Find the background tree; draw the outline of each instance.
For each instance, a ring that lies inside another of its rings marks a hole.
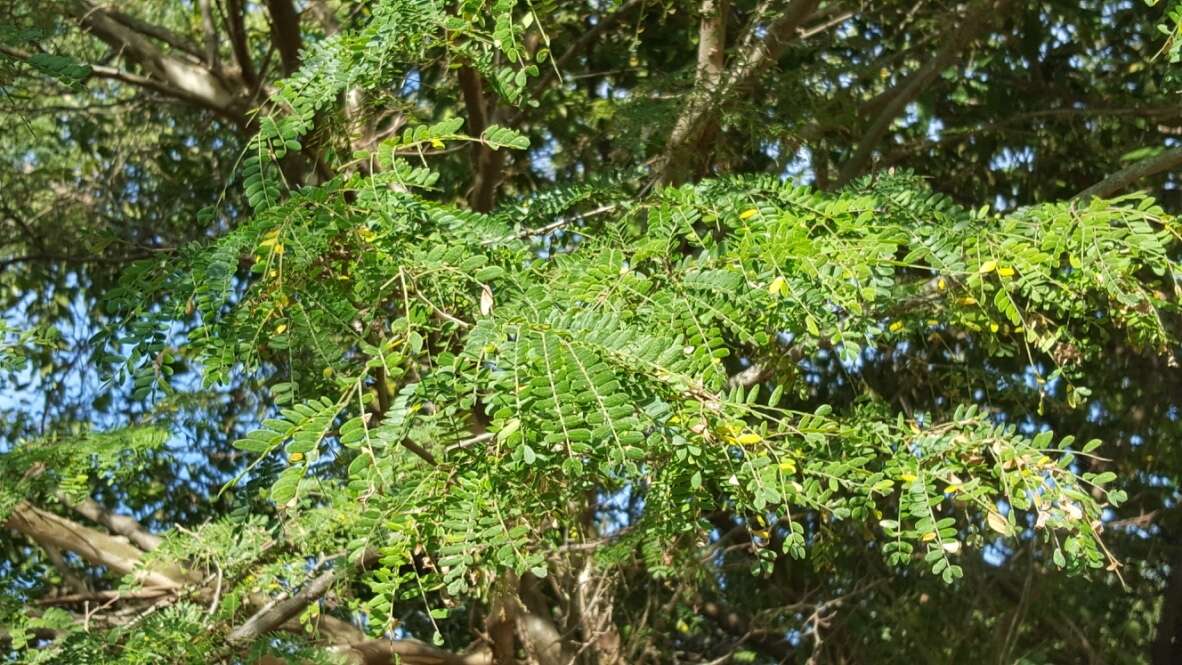
[[[1134,3],[644,0],[618,2],[197,0],[188,3],[0,2],[0,149],[6,162],[0,199],[1,489],[0,638],[7,660],[41,662],[251,661],[405,663],[826,662],[1175,662],[1182,621],[1182,577],[1178,575],[1177,233],[1177,10]]]

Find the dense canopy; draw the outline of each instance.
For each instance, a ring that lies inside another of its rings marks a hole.
[[[1173,663],[1182,661],[1182,398],[1181,167],[1182,5],[1123,0],[1076,2],[831,0],[0,0],[0,585],[0,663],[405,663],[412,665],[826,663]]]

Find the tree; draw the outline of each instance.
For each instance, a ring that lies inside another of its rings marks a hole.
[[[331,662],[475,665],[754,662],[1173,662],[1182,628],[1182,567],[1177,566],[1179,251],[1174,43],[1155,36],[1164,16],[1132,3],[730,1],[516,2],[407,0],[127,3],[61,0],[3,5],[4,196],[0,246],[0,366],[7,380],[0,456],[1,644],[12,662]]]

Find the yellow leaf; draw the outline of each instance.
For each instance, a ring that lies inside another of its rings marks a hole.
[[[782,296],[786,294],[786,279],[782,276],[777,276],[769,285],[767,289],[769,294],[774,297],[778,296]]]
[[[900,475],[900,479],[906,482],[911,482],[916,480],[916,475],[909,473],[904,473]]]
[[[903,329],[904,325],[901,321],[896,321],[891,323],[889,327],[889,332],[897,332]]]
[[[937,536],[935,532],[929,532],[924,534],[920,539],[924,542],[930,542],[936,539]]]
[[[744,211],[740,213],[739,218],[741,220],[747,220],[757,215],[759,211],[755,208],[751,208]]]
[[[942,277],[937,280],[937,288],[940,290],[945,290],[947,287],[947,282],[945,278]]]
[[[953,483],[955,484],[950,484],[945,488],[945,492],[952,494],[956,493],[960,491],[960,485]]]
[[[999,325],[996,323],[990,323],[989,327],[991,332],[996,333],[999,331]]]
[[[285,252],[285,248],[283,244],[277,243],[274,247],[274,252],[279,255],[283,255]]]
[[[287,325],[282,323],[275,328],[274,334],[279,335],[283,333],[287,330]]]
[[[746,445],[755,445],[763,440],[759,434],[748,432],[738,436],[736,440],[739,444]]]
[[[304,454],[297,452],[291,454],[288,459],[289,463],[297,463],[301,462],[304,458]]]
[[[785,460],[780,462],[778,466],[781,471],[787,474],[795,473],[796,469],[796,463],[792,460]]]
[[[979,273],[982,274],[988,273],[994,271],[997,267],[997,262],[994,260],[989,260],[983,263],[982,263],[979,269]]]
[[[820,337],[820,332],[819,327],[815,319],[811,315],[807,315],[805,321],[806,327],[810,335],[814,337]]]
[[[989,527],[995,531],[1004,535],[1009,535],[1010,531],[1009,525],[1006,519],[998,513],[994,512],[990,512],[987,516],[987,523]]]
[[[971,296],[966,296],[968,297],[961,298],[959,302],[963,305],[972,305],[978,302],[975,298]]]
[[[997,270],[999,276],[1006,277],[1011,277],[1015,274],[1015,270],[1011,267],[1002,267]]]
[[[440,149],[444,148],[444,144],[440,139],[435,138],[430,141],[432,147],[436,149]]]

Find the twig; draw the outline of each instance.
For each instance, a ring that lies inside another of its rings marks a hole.
[[[620,203],[604,204],[593,210],[557,220],[541,227],[526,229],[516,234],[484,241],[482,245],[490,245],[508,241],[525,239],[530,237],[548,234],[570,224],[603,214],[614,210],[620,207]]]

